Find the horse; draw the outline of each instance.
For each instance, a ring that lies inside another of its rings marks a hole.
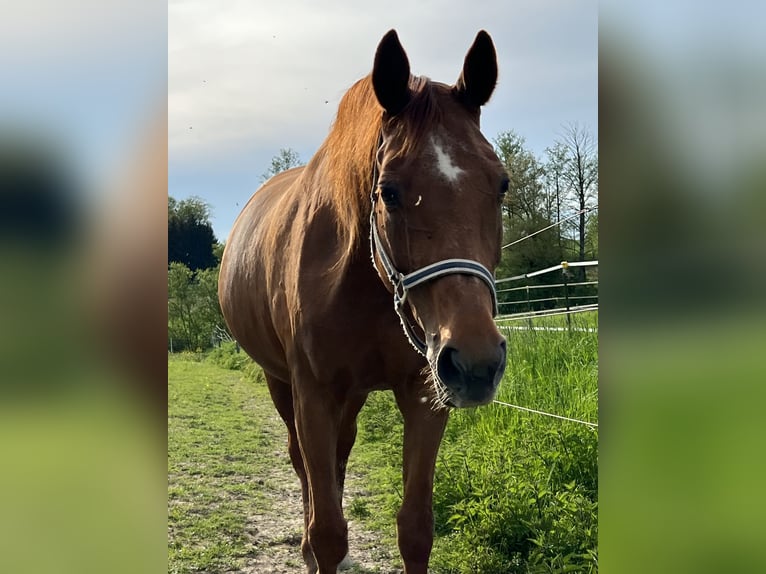
[[[403,500],[396,519],[398,544],[406,574],[426,574],[433,541],[433,481],[437,453],[451,409],[484,405],[493,400],[506,365],[506,342],[493,321],[498,309],[493,272],[499,262],[502,234],[501,201],[509,186],[508,174],[480,130],[480,112],[491,96],[497,83],[497,58],[490,34],[480,30],[468,51],[456,84],[448,85],[410,74],[409,61],[395,30],[388,31],[377,45],[372,72],[352,85],[342,98],[328,136],[307,165],[276,174],[255,192],[235,222],[222,255],[218,298],[229,329],[241,346],[262,368],[271,397],[288,430],[288,452],[302,487],[304,522],[301,550],[308,574],[333,574],[348,558],[348,532],[341,505],[347,460],[356,438],[356,418],[371,391],[392,390],[403,419]]]

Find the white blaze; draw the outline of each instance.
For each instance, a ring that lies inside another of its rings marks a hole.
[[[439,172],[451,182],[455,182],[463,171],[461,168],[454,164],[450,156],[435,138],[431,140],[437,160],[437,165]]]

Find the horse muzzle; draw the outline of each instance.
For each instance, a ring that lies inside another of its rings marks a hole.
[[[506,361],[506,341],[502,336],[496,345],[486,347],[479,352],[462,349],[448,341],[442,345],[434,362],[433,369],[438,379],[447,392],[446,404],[459,408],[483,405],[493,400],[505,369]]]

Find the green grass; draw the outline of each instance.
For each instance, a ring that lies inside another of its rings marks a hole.
[[[268,435],[264,434],[258,417],[250,415],[252,401],[269,402],[265,385],[254,385],[245,381],[240,373],[226,370],[209,363],[194,361],[195,357],[189,355],[178,357],[170,355],[168,365],[169,402],[168,421],[168,477],[169,573],[216,572],[235,567],[254,550],[246,528],[246,517],[267,503],[256,479],[265,462],[262,453],[264,449],[271,448]]]

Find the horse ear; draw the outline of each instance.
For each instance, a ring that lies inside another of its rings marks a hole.
[[[402,111],[410,99],[409,83],[410,69],[408,58],[400,42],[396,31],[392,29],[381,40],[376,51],[372,76],[373,89],[380,105],[391,115],[395,115]]]
[[[475,107],[479,107],[485,104],[490,98],[496,85],[498,73],[496,51],[490,36],[486,31],[480,30],[477,35],[465,58],[463,69],[455,85],[455,91],[466,104]]]

